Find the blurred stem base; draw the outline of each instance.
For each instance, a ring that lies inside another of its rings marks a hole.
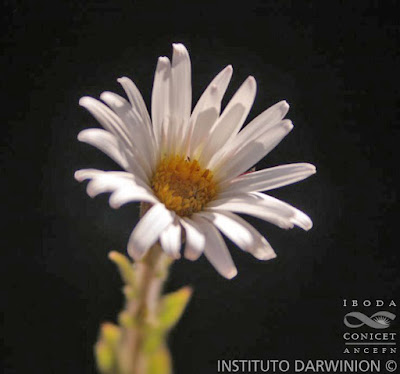
[[[99,338],[95,346],[95,353],[98,371],[103,374],[172,374],[172,362],[166,341],[168,333],[178,322],[191,296],[191,289],[186,287],[166,295],[162,295],[163,286],[167,278],[172,259],[165,254],[157,242],[140,262],[133,263],[125,256],[118,252],[110,252],[109,257],[117,266],[124,284],[123,291],[126,302],[125,309],[118,315],[118,325],[109,322],[101,324]]]

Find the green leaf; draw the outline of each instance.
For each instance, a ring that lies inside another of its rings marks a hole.
[[[113,372],[115,363],[115,357],[113,349],[106,343],[102,341],[100,341],[96,343],[95,348],[95,354],[96,358],[97,366],[100,372],[104,374],[108,374]]]
[[[125,285],[123,288],[123,294],[124,294],[127,301],[131,301],[131,300],[135,299],[136,295],[136,294],[132,287],[128,285]]]
[[[124,328],[133,328],[136,326],[135,321],[132,315],[126,310],[123,311],[118,314],[118,319],[119,325],[123,327]]]
[[[122,279],[126,285],[130,287],[132,294],[136,290],[135,273],[134,275],[133,263],[125,256],[120,253],[115,251],[111,251],[108,256],[110,260],[114,262],[118,268]]]
[[[101,341],[103,341],[108,345],[115,348],[121,336],[121,332],[119,327],[118,326],[114,324],[109,322],[106,322],[101,325]]]
[[[165,341],[165,334],[166,336],[165,330],[159,327],[152,327],[146,329],[146,335],[145,340],[143,345],[143,349],[146,354],[150,354],[159,348]]]
[[[189,287],[184,287],[179,290],[164,296],[161,302],[161,306],[159,315],[159,319],[160,327],[164,330],[168,330],[172,328],[179,320],[189,301],[193,290]]]
[[[165,346],[161,346],[156,352],[149,357],[147,374],[172,374],[172,366],[170,354]]]

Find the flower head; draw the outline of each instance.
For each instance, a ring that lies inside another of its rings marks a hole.
[[[243,250],[249,252],[259,259],[267,260],[277,256],[265,238],[236,213],[251,215],[287,229],[296,225],[306,230],[313,226],[308,216],[293,207],[262,192],[300,181],[315,173],[315,166],[305,163],[289,164],[249,173],[245,173],[276,146],[293,128],[291,121],[284,118],[290,106],[282,100],[262,113],[241,130],[255,98],[257,81],[252,77],[247,78],[221,113],[221,102],[232,75],[232,67],[228,66],[219,73],[208,86],[192,111],[191,66],[188,52],[182,44],[174,44],[172,62],[166,57],[159,58],[154,78],[150,118],[141,94],[132,81],[124,76],[118,80],[124,88],[129,101],[114,93],[105,92],[100,96],[105,104],[90,97],[83,97],[79,103],[91,112],[105,129],[86,129],[79,133],[78,139],[99,148],[126,171],[105,171],[90,169],[79,170],[74,174],[77,180],[91,179],[86,189],[91,197],[110,191],[110,205],[115,209],[126,203],[139,201],[149,203],[150,208],[133,230],[128,243],[128,253],[136,260],[140,259],[153,244],[159,241],[164,251],[175,258],[180,258],[183,231],[185,235],[184,257],[195,261],[203,252],[222,276],[233,278],[237,271],[220,231]]]

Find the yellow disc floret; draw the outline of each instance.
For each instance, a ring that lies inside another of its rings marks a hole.
[[[216,185],[213,179],[213,174],[209,169],[205,169],[200,166],[197,160],[190,160],[180,156],[170,156],[161,160],[151,180],[151,186],[155,194],[159,199],[169,210],[173,210],[180,216],[190,216],[194,213],[202,210],[205,205],[215,197],[216,193]]]

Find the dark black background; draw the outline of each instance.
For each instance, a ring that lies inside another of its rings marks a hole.
[[[116,211],[108,208],[106,195],[92,200],[72,177],[75,170],[84,167],[115,169],[113,162],[96,150],[75,140],[79,130],[98,125],[77,103],[83,94],[98,97],[103,90],[122,92],[115,79],[126,74],[136,82],[148,105],[157,56],[171,54],[171,42],[183,42],[191,52],[194,102],[211,79],[227,64],[233,64],[235,74],[227,94],[228,99],[248,75],[255,75],[259,91],[250,118],[283,98],[291,104],[290,117],[296,128],[258,167],[305,161],[317,165],[317,175],[301,183],[271,192],[305,211],[313,218],[314,228],[307,233],[296,229],[287,232],[257,220],[250,220],[268,238],[276,250],[279,258],[265,264],[230,246],[240,274],[230,282],[219,276],[204,258],[194,263],[184,260],[175,263],[167,287],[169,291],[190,283],[196,289],[188,310],[171,337],[170,345],[174,355],[176,373],[215,373],[217,359],[272,359],[343,358],[343,316],[348,310],[342,306],[342,299],[392,299],[399,290],[397,217],[395,205],[397,199],[399,104],[398,8],[395,1],[290,1],[199,2],[41,1],[6,1],[2,21],[2,138],[3,234],[2,257],[5,365],[7,373],[94,373],[92,349],[101,321],[114,320],[123,303],[118,274],[107,258],[108,250],[125,251],[127,238],[138,217],[138,207],[133,204]]]

